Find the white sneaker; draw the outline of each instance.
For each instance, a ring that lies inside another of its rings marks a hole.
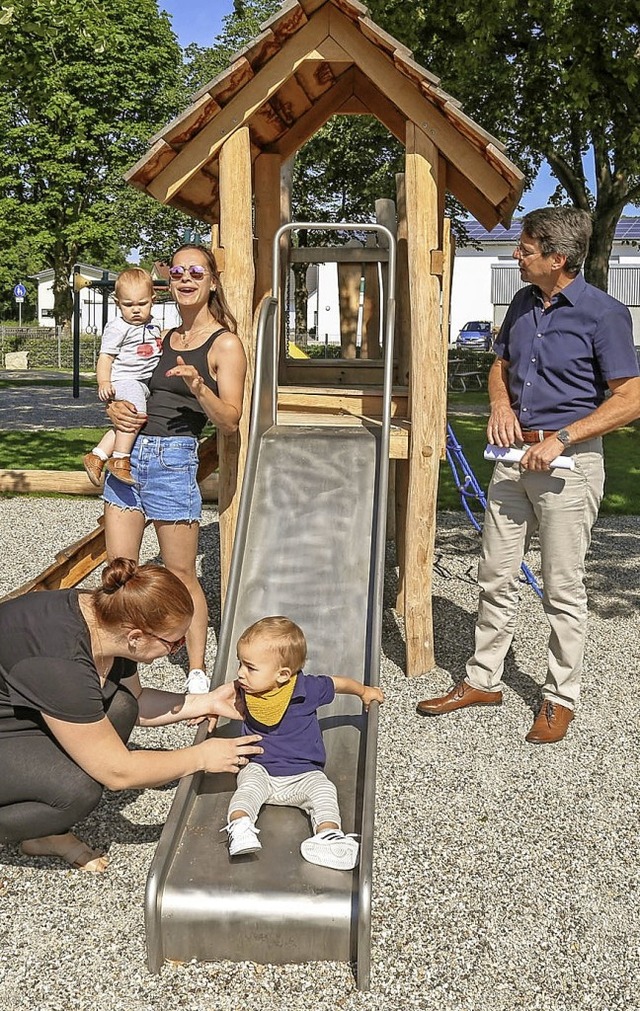
[[[349,870],[355,867],[358,861],[359,853],[359,844],[353,835],[346,835],[336,829],[328,829],[303,841],[300,848],[302,857],[311,863],[330,868],[337,869]]]
[[[191,669],[186,679],[184,689],[186,693],[195,694],[199,694],[208,693],[210,688],[210,679],[203,669]]]
[[[231,821],[219,831],[227,831],[228,835],[229,856],[233,857],[256,852],[262,848],[258,838],[259,831],[249,817],[245,816]]]

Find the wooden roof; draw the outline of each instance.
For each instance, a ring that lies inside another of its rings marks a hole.
[[[357,0],[287,0],[276,14],[263,25],[261,34],[236,56],[228,68],[196,94],[191,105],[152,139],[150,150],[126,175],[127,181],[159,200],[204,221],[219,221],[218,156],[225,139],[241,126],[249,126],[253,160],[261,153],[278,153],[285,159],[301,147],[334,114],[373,114],[404,144],[406,123],[413,120],[437,146],[447,166],[447,187],[486,228],[508,222],[522,192],[523,176],[504,154],[504,146],[465,115],[459,103],[439,87],[439,79],[415,62],[410,51],[369,19],[367,8]]]

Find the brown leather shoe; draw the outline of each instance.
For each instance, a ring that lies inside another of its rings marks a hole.
[[[83,466],[91,483],[97,487],[101,487],[102,477],[102,473],[105,461],[92,452],[88,452],[83,458]]]
[[[116,458],[112,457],[106,463],[106,469],[119,480],[130,486],[135,486],[136,482],[131,473],[130,458],[128,457]]]
[[[443,714],[474,705],[497,706],[502,704],[503,697],[501,691],[491,692],[477,689],[465,681],[461,681],[448,693],[441,697],[425,700],[417,704],[417,713],[424,716],[431,716]]]
[[[574,716],[573,711],[566,707],[545,699],[531,729],[524,739],[530,743],[537,744],[554,743],[560,741],[565,737],[568,727]]]

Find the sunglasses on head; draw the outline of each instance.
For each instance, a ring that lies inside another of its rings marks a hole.
[[[207,268],[197,264],[193,264],[187,267],[180,265],[176,265],[169,267],[169,274],[172,280],[178,280],[182,278],[185,272],[188,272],[192,279],[197,280],[202,280],[209,272]]]
[[[153,633],[149,633],[155,638],[167,647],[169,654],[174,654],[184,645],[186,641],[185,635],[174,641],[167,640]]]

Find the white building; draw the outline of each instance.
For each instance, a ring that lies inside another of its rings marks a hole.
[[[78,292],[80,311],[80,332],[101,335],[103,328],[103,318],[107,323],[118,315],[118,308],[113,299],[113,291],[100,287],[84,286]],[[54,270],[48,269],[32,276],[38,283],[37,298],[37,318],[40,326],[50,327],[54,325],[54,299],[53,290]],[[179,317],[174,302],[159,301],[153,304],[152,316],[156,323],[163,329],[178,325]],[[77,264],[79,277],[92,281],[101,281],[105,279],[114,282],[119,274],[93,265]],[[155,280],[162,277],[162,267],[156,265],[152,274]],[[106,303],[106,320],[103,308],[103,292]],[[73,274],[68,282],[73,289]]]
[[[452,285],[450,339],[453,344],[459,331],[468,320],[489,320],[496,326],[500,325],[513,295],[522,286],[517,265],[512,255],[521,231],[521,224],[516,220],[508,230],[499,225],[489,232],[475,221],[466,224],[473,245],[456,248]],[[618,223],[610,261],[608,292],[628,306],[633,319],[635,344],[640,347],[640,247],[631,243],[640,241],[640,217],[622,217]]]

